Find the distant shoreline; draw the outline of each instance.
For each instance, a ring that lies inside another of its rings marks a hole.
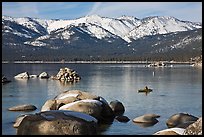
[[[68,63],[73,64],[149,64],[157,62],[163,62],[167,64],[191,64],[189,65],[196,63],[194,62],[185,62],[171,61],[173,62],[165,61],[11,61],[13,62],[7,61],[2,61],[2,64],[7,64],[11,63],[12,65],[12,63],[17,64],[59,64],[57,63],[62,64],[70,64]]]

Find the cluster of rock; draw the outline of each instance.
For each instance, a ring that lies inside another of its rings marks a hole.
[[[125,110],[123,105],[119,100],[112,101],[111,106],[103,97],[99,96],[93,95],[85,91],[75,90],[70,90],[62,93],[56,96],[55,98],[47,100],[41,108],[41,112],[34,114],[28,114],[19,116],[16,120],[15,124],[13,125],[17,130],[17,134],[20,135],[36,134],[41,135],[90,135],[97,134],[98,129],[98,125],[102,123],[111,124],[118,113],[121,117]],[[127,117],[124,116],[126,121],[128,121]]]
[[[75,70],[65,67],[66,68],[61,68],[57,74],[57,75],[52,77],[52,79],[56,79],[61,81],[70,82],[79,81],[81,78],[77,73]]]
[[[57,80],[63,81],[66,82],[76,82],[80,80],[81,78],[75,70],[65,67],[66,68],[61,68],[57,74],[56,76],[51,76],[52,79]],[[49,74],[47,72],[43,72],[38,75],[31,75],[27,72],[23,72],[15,76],[14,77],[14,78],[19,79],[37,78],[38,77],[43,79],[47,79],[50,78]],[[3,78],[2,76],[2,80],[3,82]]]
[[[128,122],[130,119],[126,116],[123,115],[125,108],[121,102],[117,100],[111,101],[109,104],[103,97],[91,94],[87,91],[75,90],[69,90],[63,92],[52,99],[46,101],[41,108],[40,112],[33,114],[29,114],[21,115],[17,117],[15,123],[12,127],[17,128],[17,135],[29,135],[33,134],[38,135],[94,135],[98,134],[100,124],[111,124],[115,119],[120,122]],[[184,113],[178,113],[171,116],[167,119],[166,124],[168,128],[154,133],[154,135],[202,135],[202,117],[200,118]],[[158,122],[157,118],[161,115],[153,114],[146,114],[136,117],[132,121],[136,124],[142,127],[147,127],[152,126]],[[36,108],[35,106],[27,104],[28,105],[21,105],[9,108],[10,111],[20,111],[35,110]]]
[[[50,77],[47,72],[43,72],[38,75],[31,75],[27,72],[23,72],[15,76],[14,77],[14,78],[19,79],[23,79],[36,78],[38,77],[44,79],[48,79]]]

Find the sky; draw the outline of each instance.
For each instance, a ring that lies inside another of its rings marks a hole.
[[[74,19],[79,18],[84,16],[96,14],[100,16],[107,17],[116,18],[122,16],[122,15],[133,16],[140,19],[151,16],[172,16],[183,21],[202,22],[202,2],[2,2],[2,15],[5,15],[15,17],[28,17],[46,19]]]

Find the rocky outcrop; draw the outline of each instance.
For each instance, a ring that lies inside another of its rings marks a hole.
[[[169,128],[176,127],[182,127],[183,124],[183,128],[187,127],[189,125],[193,122],[195,122],[198,118],[192,115],[185,113],[177,113],[179,114],[175,114],[170,117],[166,122],[166,124]]]
[[[81,78],[75,70],[65,67],[66,68],[61,68],[57,74],[57,75],[52,77],[52,79],[54,79],[66,82],[76,82],[80,80]]]
[[[28,79],[29,77],[29,73],[28,72],[24,72],[19,74],[15,76],[14,77],[14,78],[19,79]]]
[[[12,107],[8,108],[9,111],[30,111],[35,110],[38,108],[36,106],[29,104],[22,104],[24,105],[19,105]]]
[[[112,120],[113,122],[115,116],[107,101],[103,98],[99,96],[93,95],[85,91],[75,90],[68,90],[58,95],[53,99],[47,100],[43,106],[42,105],[41,111],[56,110],[70,110],[74,111],[81,112],[88,114],[95,117],[95,118],[99,120],[99,122],[106,123],[112,123]]]
[[[187,127],[184,132],[184,135],[202,135],[202,117],[200,117],[197,121]]]
[[[17,135],[92,135],[97,134],[97,120],[93,117],[84,113],[71,111],[63,110],[52,110],[50,111],[46,111],[34,114],[28,115],[24,117],[23,118],[17,128]]]

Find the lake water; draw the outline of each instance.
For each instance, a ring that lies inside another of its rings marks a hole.
[[[166,129],[167,127],[165,122],[173,114],[182,112],[186,112],[195,116],[200,117],[202,116],[202,68],[198,68],[185,65],[178,65],[173,67],[159,68],[148,68],[140,64],[2,64],[2,74],[6,76],[6,77],[13,82],[2,85],[2,135],[16,135],[16,129],[12,127],[14,120],[21,114],[38,113],[46,100],[51,99],[60,93],[67,90],[77,89],[89,92],[93,94],[102,96],[109,102],[115,100],[122,102],[125,108],[124,115],[132,119],[126,123],[122,123],[115,120],[111,125],[105,125],[100,134],[107,135],[145,135],[152,134],[159,130]],[[44,71],[51,75],[57,75],[59,68],[67,67],[75,70],[81,76],[81,80],[79,82],[72,84],[63,84],[56,80],[46,79],[15,80],[13,77],[18,74],[26,71],[30,74],[39,74]],[[159,122],[152,126],[148,127],[143,127],[132,122],[133,119],[147,113],[154,113],[160,115]],[[38,108],[34,111],[28,112],[14,112],[6,110],[10,107],[25,103],[33,104]],[[138,93],[138,89],[144,88],[146,85],[154,90],[148,94]]]

